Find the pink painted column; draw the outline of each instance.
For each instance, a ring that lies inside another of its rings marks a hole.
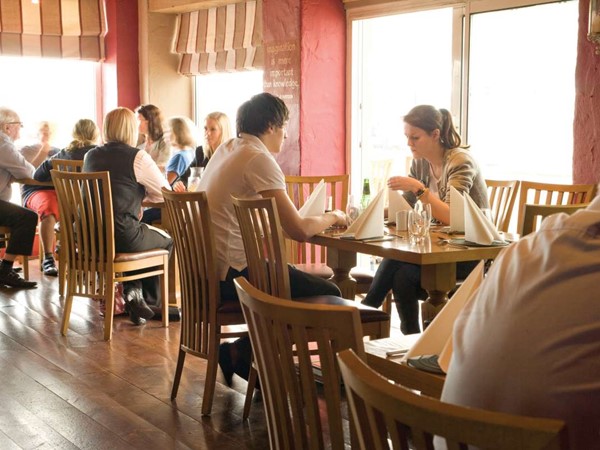
[[[346,172],[345,149],[345,55],[346,51],[345,14],[341,0],[263,0],[263,36],[265,48],[265,64],[264,89],[283,98],[290,110],[291,115],[288,130],[288,138],[281,153],[277,158],[285,174],[320,175],[340,174]]]

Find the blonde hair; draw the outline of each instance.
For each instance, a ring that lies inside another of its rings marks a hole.
[[[173,117],[169,119],[170,135],[171,142],[181,148],[191,147],[195,148],[196,144],[196,140],[192,130],[193,130],[194,126],[193,122],[188,117],[181,117]]]
[[[72,133],[73,139],[65,150],[70,151],[88,146],[97,144],[99,136],[99,130],[95,122],[89,119],[80,119],[74,126]]]
[[[205,121],[209,119],[215,120],[220,128],[221,134],[220,140],[215,148],[211,148],[209,144],[205,138],[203,150],[206,157],[210,159],[218,146],[227,140],[231,138],[231,129],[230,122],[228,116],[224,113],[218,111],[210,113],[205,117]]]
[[[119,107],[106,114],[104,122],[103,133],[104,140],[106,143],[111,142],[119,142],[124,143],[132,147],[136,145],[138,137],[138,129],[136,117],[132,110],[124,107]]]

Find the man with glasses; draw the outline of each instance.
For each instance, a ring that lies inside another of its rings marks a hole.
[[[20,137],[20,131],[23,125],[16,113],[8,108],[0,107],[0,226],[10,227],[10,239],[3,258],[0,262],[0,286],[6,286],[20,288],[32,288],[37,286],[36,282],[23,280],[14,270],[12,266],[17,255],[29,256],[32,252],[37,222],[37,214],[30,210],[11,203],[12,189],[11,184],[13,179],[33,177],[34,167],[24,159],[14,146],[14,141]]]

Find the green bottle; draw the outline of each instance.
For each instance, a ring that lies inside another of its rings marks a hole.
[[[369,179],[365,177],[363,184],[363,188],[361,200],[361,210],[364,211],[367,207],[370,201],[370,188]]]

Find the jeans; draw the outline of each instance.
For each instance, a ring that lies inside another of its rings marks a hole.
[[[419,306],[418,301],[426,299],[428,294],[421,286],[421,266],[385,258],[381,263],[377,270],[368,293],[362,303],[376,308],[380,307],[389,291],[392,290],[401,323],[401,330],[403,334],[412,334],[421,332],[419,320]],[[464,279],[477,266],[478,261],[457,262],[457,278]]]

